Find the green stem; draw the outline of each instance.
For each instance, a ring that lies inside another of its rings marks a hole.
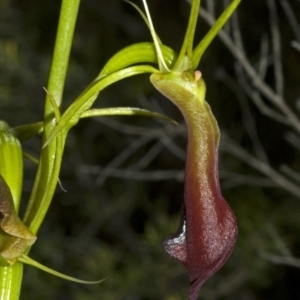
[[[47,90],[52,96],[56,102],[58,107],[60,107],[62,101],[62,97],[66,75],[72,43],[74,31],[76,23],[80,0],[63,0],[61,8],[60,16],[57,33],[53,57],[48,84]],[[49,102],[48,96],[46,106],[45,113],[46,117],[52,114],[52,106]],[[52,125],[46,124],[50,127]]]
[[[19,300],[22,281],[23,268],[23,264],[18,262],[12,266],[8,267],[0,267],[0,300]]]
[[[50,204],[58,181],[58,177],[61,163],[61,158],[63,150],[64,138],[58,142],[55,138],[48,146],[42,149],[37,173],[29,203],[24,215],[24,222],[34,234],[36,234],[44,218]],[[63,0],[61,10],[53,58],[50,73],[47,90],[56,103],[57,108],[61,105],[64,86],[70,53],[80,0]],[[47,94],[45,104],[44,124],[43,141],[45,142],[56,124],[53,112],[53,106]]]

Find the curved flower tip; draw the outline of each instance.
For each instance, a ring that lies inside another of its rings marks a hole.
[[[205,85],[202,78],[195,80],[197,74],[186,76],[189,74],[173,75],[168,74],[162,75],[151,75],[151,80],[155,87],[176,104],[184,116],[186,122],[188,134],[188,141],[185,176],[184,210],[180,230],[175,234],[169,236],[163,242],[164,250],[183,265],[189,277],[191,285],[189,293],[189,300],[195,300],[203,283],[221,268],[232,252],[237,236],[237,227],[235,217],[231,209],[221,194],[218,173],[218,158],[219,130],[215,119],[211,112],[210,108],[204,99],[205,95]]]
[[[234,247],[237,235],[237,228],[235,218],[230,208],[222,197],[225,204],[223,208],[224,210],[221,217],[218,213],[205,225],[203,218],[209,219],[211,217],[202,213],[202,218],[200,218],[196,210],[192,211],[191,221],[187,222],[186,212],[184,213],[183,220],[180,229],[177,234],[171,235],[165,238],[163,242],[163,246],[166,252],[172,257],[179,261],[185,268],[190,280],[191,286],[189,292],[189,300],[195,300],[203,284],[222,267],[229,257]],[[217,222],[213,228],[208,229],[207,227],[211,227],[211,222]],[[186,200],[185,202],[192,199]]]

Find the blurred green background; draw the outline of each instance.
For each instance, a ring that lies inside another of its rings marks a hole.
[[[189,285],[187,277],[181,266],[164,253],[160,243],[165,236],[176,231],[179,226],[183,196],[183,176],[186,136],[183,120],[178,110],[154,90],[147,76],[139,76],[117,83],[100,94],[95,107],[131,106],[146,108],[164,113],[178,121],[180,126],[142,117],[116,117],[82,120],[69,134],[60,178],[63,189],[59,187],[30,256],[45,265],[76,277],[89,280],[107,278],[103,283],[91,287],[67,282],[26,266],[21,299],[70,299],[75,300],[104,299],[145,300],[156,299],[173,300],[186,299]],[[199,298],[207,300],[222,299],[254,300],[263,299],[300,299],[300,263],[296,258],[290,267],[284,263],[275,263],[271,255],[300,257],[300,198],[280,186],[221,147],[220,156],[220,172],[223,194],[233,209],[238,219],[239,235],[234,253],[223,268],[203,286]],[[41,121],[45,94],[42,88],[46,86],[61,1],[0,0],[0,117],[12,126]],[[264,150],[270,165],[277,171],[283,164],[299,172],[299,136],[288,126],[266,116],[249,100],[238,79],[238,64],[218,37],[204,55],[200,67],[207,85],[207,99],[219,123],[222,133],[253,155],[258,144]],[[148,28],[130,5],[120,0],[83,0],[81,4],[65,90],[64,109],[97,75],[107,60],[120,49],[132,43],[151,40]],[[266,0],[243,1],[238,10],[242,38],[249,62],[256,68],[260,57],[262,38],[268,40],[271,48],[270,29],[270,16]],[[164,43],[178,51],[185,31],[190,4],[183,0],[150,0],[149,5],[157,32]],[[300,88],[299,77],[300,53],[289,44],[296,38],[279,0],[277,4],[284,80],[284,94],[289,106],[299,115]],[[36,168],[32,163],[26,162],[23,199],[23,210],[29,197]],[[24,150],[35,156],[39,155],[40,136],[24,143]],[[267,72],[264,81],[274,87],[274,75],[272,52],[267,57]],[[200,18],[196,40],[200,40],[210,27]],[[296,17],[300,15],[300,2],[292,0],[290,4]],[[248,128],[250,119],[257,136],[257,142],[254,146]],[[217,15],[223,10],[223,0],[215,2]],[[287,178],[296,185],[295,175]],[[142,1],[135,1],[140,7]]]

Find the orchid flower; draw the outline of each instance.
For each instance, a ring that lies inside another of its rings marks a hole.
[[[27,256],[29,250],[36,240],[36,235],[43,221],[52,199],[58,181],[64,147],[68,132],[82,118],[109,115],[144,115],[174,121],[163,115],[138,108],[115,108],[91,109],[101,90],[116,82],[138,74],[151,73],[150,80],[154,87],[175,104],[183,114],[186,123],[188,136],[182,221],[178,232],[165,238],[163,245],[165,251],[183,265],[189,277],[191,285],[188,300],[195,300],[203,283],[223,266],[233,250],[237,235],[237,226],[233,212],[221,194],[218,172],[218,150],[220,134],[217,123],[205,98],[206,87],[201,73],[197,68],[204,52],[213,39],[234,12],[241,0],[233,0],[200,43],[193,49],[194,34],[199,12],[200,0],[193,0],[186,34],[179,54],[162,43],[154,29],[146,2],[144,1],[146,15],[136,5],[131,3],[140,13],[150,29],[154,43],[141,43],[129,46],[115,54],[107,63],[96,78],[72,103],[65,111],[61,112],[62,95],[79,2],[80,1],[63,1],[57,37],[57,41],[46,94],[44,118],[42,122],[11,128],[4,122],[0,122],[0,274],[3,293],[5,299],[15,300],[19,298],[23,268],[23,263],[29,264],[66,279],[83,283],[97,283],[102,281],[83,281],[60,273],[43,266]],[[38,164],[38,170],[23,220],[18,217],[21,196],[23,169],[21,142],[39,133],[43,134],[43,143],[39,160],[30,158]],[[144,63],[157,64],[158,68]]]

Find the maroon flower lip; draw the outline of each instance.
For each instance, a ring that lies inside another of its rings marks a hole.
[[[181,226],[177,233],[164,238],[163,245],[165,251],[183,265],[189,277],[191,285],[189,293],[189,300],[195,300],[204,282],[221,268],[232,252],[237,236],[237,226],[235,217],[231,209],[221,194],[218,171],[218,159],[219,131],[216,120],[212,114],[209,105],[204,101],[205,85],[201,78],[195,86],[195,80],[189,81],[189,77],[181,77],[176,81],[170,74],[151,77],[153,85],[178,106],[184,116],[188,133],[188,141],[185,176],[184,208]],[[187,89],[190,83],[191,89]]]

